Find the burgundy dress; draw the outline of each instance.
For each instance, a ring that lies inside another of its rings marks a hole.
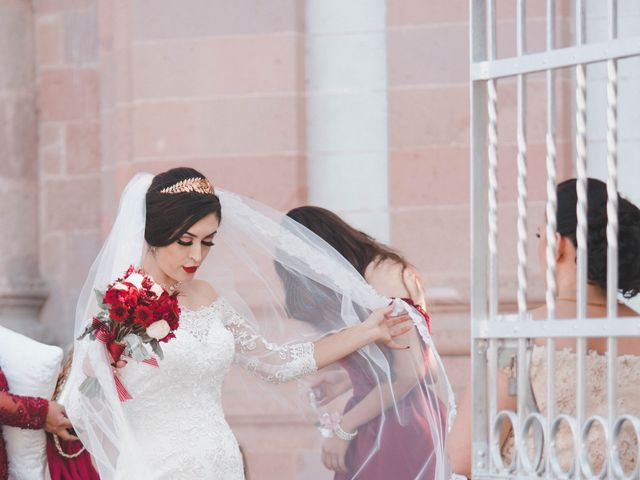
[[[430,462],[426,469],[424,467],[434,449],[429,418],[440,419],[440,432],[445,432],[446,408],[425,385],[418,385],[397,403],[399,418],[393,409],[386,410],[384,420],[380,415],[358,428],[358,435],[350,442],[345,461],[348,473],[335,473],[334,480],[410,480],[414,479],[429,480],[434,478],[435,462]],[[342,367],[347,371],[353,386],[353,396],[346,405],[344,412],[348,412],[373,390],[379,386],[367,366],[361,364],[359,355],[352,355],[341,361]],[[430,331],[430,318],[421,308],[416,308],[424,316]],[[423,348],[423,358],[426,366],[428,360],[427,349]],[[413,304],[410,299],[403,299],[408,303]]]
[[[0,426],[4,425],[28,429],[38,429],[43,428],[47,416],[49,403],[47,399],[41,398],[13,395],[9,393],[9,388],[6,378],[0,368]],[[0,480],[8,480],[8,460],[4,442],[2,435],[2,430],[0,427]]]

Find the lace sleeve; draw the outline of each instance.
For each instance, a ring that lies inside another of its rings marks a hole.
[[[223,321],[225,326],[233,335],[236,347],[235,362],[265,381],[272,383],[281,383],[317,372],[317,367],[314,356],[314,344],[310,342],[298,343],[286,345],[279,345],[269,342],[257,332],[255,328],[226,302],[221,300],[221,307],[223,311]]]

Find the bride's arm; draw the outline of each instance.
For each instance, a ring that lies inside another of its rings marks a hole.
[[[227,304],[224,323],[234,336],[237,348],[236,362],[265,380],[276,383],[285,382],[314,372],[345,357],[372,342],[383,342],[391,349],[403,349],[408,348],[395,342],[394,337],[402,334],[412,327],[406,324],[409,320],[408,315],[390,317],[393,307],[391,306],[375,310],[364,322],[323,338],[315,342],[308,342],[280,345],[269,342],[257,332],[253,326]]]
[[[384,342],[391,348],[402,349],[407,348],[396,343],[393,338],[407,331],[411,326],[402,325],[408,321],[407,315],[391,318],[392,305],[375,311],[362,323],[327,336],[315,342],[306,342],[280,346],[268,341],[258,334],[246,320],[236,312],[232,312],[224,323],[234,335],[239,352],[236,358],[238,363],[267,381],[279,383],[310,374],[347,356],[372,342]]]

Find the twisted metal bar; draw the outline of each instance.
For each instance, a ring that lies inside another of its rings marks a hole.
[[[487,81],[488,101],[488,115],[489,119],[488,128],[488,163],[489,167],[488,172],[488,204],[489,210],[488,214],[489,232],[488,244],[489,248],[489,319],[494,321],[497,317],[498,311],[498,249],[497,245],[498,225],[497,213],[498,209],[497,193],[498,189],[497,164],[497,145],[498,141],[497,122],[497,92],[495,79]]]
[[[549,320],[555,320],[557,290],[556,277],[556,259],[557,243],[556,239],[557,221],[557,194],[556,187],[557,179],[555,129],[555,75],[553,70],[547,70],[546,74],[547,88],[547,122],[546,145],[547,192],[546,215],[546,262],[547,266],[546,275],[546,296],[547,316]],[[550,433],[556,409],[555,401],[555,376],[547,374],[547,406],[546,431]],[[547,51],[552,52],[555,46],[555,0],[547,0],[546,10],[547,18]],[[555,372],[556,358],[555,354],[556,344],[555,339],[549,338],[547,342],[547,372]],[[548,452],[549,436],[545,435],[545,448],[546,452],[544,466],[546,472],[551,472],[550,458]]]
[[[518,266],[518,289],[517,296],[518,310],[522,318],[526,317],[527,305],[527,194],[527,166],[526,161],[527,149],[524,120],[522,113],[518,120],[517,143],[518,150],[517,157],[517,187],[518,195],[517,202],[518,216],[517,233],[518,237],[517,244]],[[524,97],[524,78],[518,77],[518,90],[521,90],[520,96]],[[524,109],[524,104],[518,107]]]
[[[618,268],[618,195],[617,191],[618,179],[617,151],[618,129],[617,118],[618,96],[618,81],[617,60],[613,58],[607,61],[607,209],[607,316],[610,321],[617,319]],[[608,365],[608,376],[607,389],[608,407],[607,411],[610,431],[614,432],[614,424],[617,413],[617,369],[618,343],[616,337],[609,337],[607,341]],[[617,38],[617,0],[609,0],[609,36],[611,40]],[[616,474],[613,458],[609,450],[608,475],[613,478]],[[608,443],[608,449],[612,450],[612,444]]]
[[[577,180],[576,184],[577,202],[576,212],[577,216],[577,229],[576,233],[577,241],[577,320],[584,320],[586,316],[587,250],[587,181],[586,158],[586,67],[580,64],[576,68],[576,131],[576,168]],[[585,337],[578,337],[576,343],[576,417],[578,425],[582,425],[585,415],[585,395],[586,376],[585,372],[586,342]],[[576,438],[576,444],[578,452],[583,448],[581,438]]]
[[[587,158],[586,99],[586,69],[585,65],[578,65],[576,69],[576,165],[577,221],[577,232],[576,230],[578,256],[577,263],[577,269],[578,283],[577,287],[578,319],[586,318],[586,277],[587,229],[587,169],[586,162]]]
[[[608,317],[612,319],[617,316],[618,262],[618,201],[617,186],[618,182],[617,149],[617,137],[618,133],[617,116],[618,96],[617,91],[618,79],[616,59],[612,59],[607,62],[608,79],[607,86],[607,97],[608,101],[607,114],[607,169],[608,173],[607,186],[607,228],[606,232],[608,249],[608,283],[607,287],[608,299]]]
[[[557,243],[556,238],[557,222],[556,213],[557,207],[556,178],[557,174],[556,165],[556,148],[554,136],[552,130],[548,130],[546,136],[546,143],[547,153],[546,157],[547,179],[546,188],[547,192],[546,213],[546,261],[547,265],[546,276],[547,288],[545,297],[549,320],[555,318],[557,289],[556,280],[556,257]]]

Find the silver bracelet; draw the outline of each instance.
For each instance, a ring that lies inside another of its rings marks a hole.
[[[350,441],[354,439],[357,435],[358,434],[358,430],[357,429],[353,432],[346,432],[346,431],[342,429],[341,425],[338,423],[334,430],[334,434],[339,438],[346,441]]]

